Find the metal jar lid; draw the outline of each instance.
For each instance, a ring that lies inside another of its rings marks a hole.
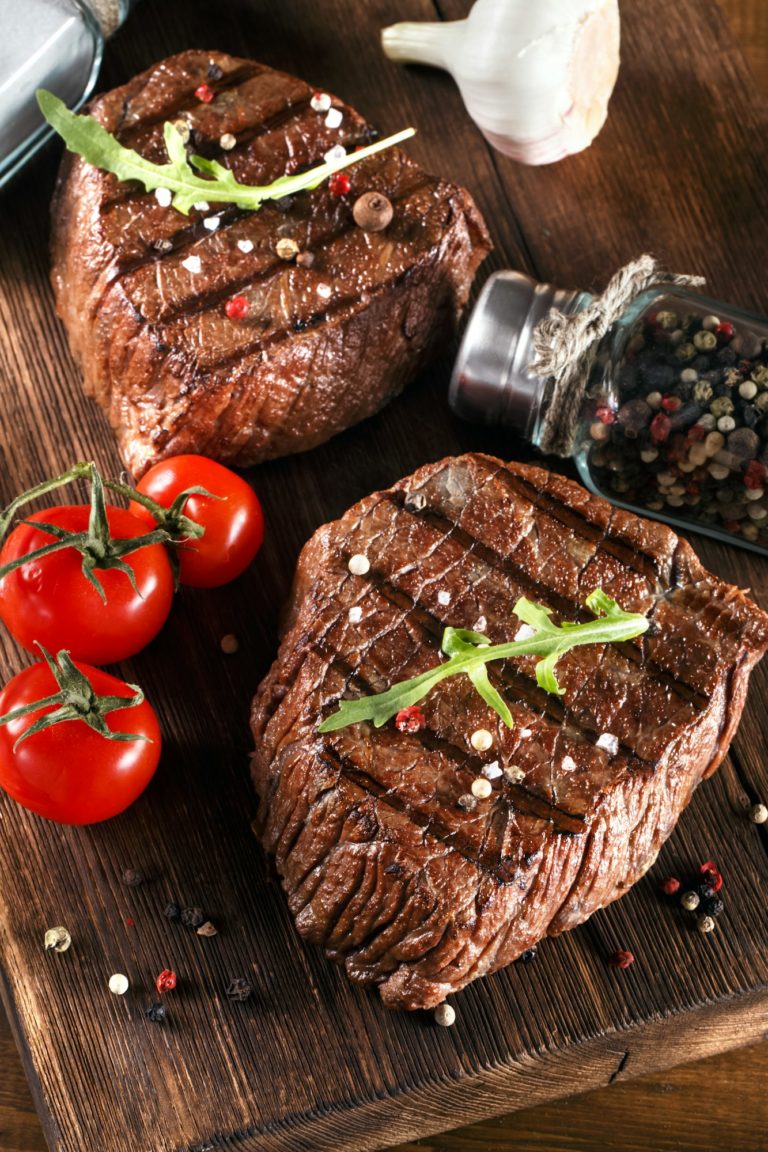
[[[449,387],[449,403],[458,416],[473,422],[512,427],[524,435],[532,435],[547,380],[528,371],[534,357],[533,336],[536,326],[553,307],[567,314],[577,311],[590,298],[586,293],[559,289],[517,272],[505,270],[492,274],[482,289],[471,315],[460,346]]]

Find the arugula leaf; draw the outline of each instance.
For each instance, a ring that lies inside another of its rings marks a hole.
[[[167,164],[154,163],[125,147],[92,116],[74,114],[54,93],[41,89],[35,94],[45,119],[63,139],[68,149],[80,155],[94,166],[113,173],[118,179],[139,181],[148,192],[164,187],[173,193],[172,206],[186,216],[196,202],[204,200],[220,203],[232,203],[243,209],[258,210],[264,201],[277,199],[315,188],[331,175],[372,155],[387,149],[413,136],[416,130],[409,128],[338,159],[325,162],[305,172],[284,176],[265,186],[240,184],[232,172],[216,161],[187,155],[184,138],[172,122],[164,124],[164,139],[169,159]]]
[[[341,700],[337,711],[317,726],[320,733],[332,732],[355,723],[371,720],[375,727],[381,727],[399,711],[420,701],[442,680],[465,673],[483,699],[510,728],[513,724],[512,715],[506,703],[490,682],[486,666],[490,661],[528,655],[537,656],[536,675],[538,684],[549,693],[563,694],[554,673],[557,660],[572,648],[588,644],[620,642],[633,639],[649,628],[649,620],[643,614],[626,612],[599,587],[587,597],[585,603],[596,619],[583,623],[567,622],[557,625],[551,620],[551,610],[524,597],[518,600],[513,610],[520,620],[534,630],[531,636],[504,644],[491,645],[487,637],[479,633],[448,627],[444,630],[441,647],[448,660],[414,678],[395,684],[383,693],[353,700]]]

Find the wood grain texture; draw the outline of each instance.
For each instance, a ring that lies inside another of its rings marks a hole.
[[[0,947],[6,1000],[52,1148],[109,1151],[217,1147],[275,1149],[372,1148],[758,1040],[768,1028],[768,938],[763,893],[767,870],[761,834],[744,820],[744,803],[768,791],[764,761],[768,668],[758,667],[747,712],[727,766],[700,791],[650,878],[580,930],[543,945],[536,962],[481,981],[457,998],[458,1026],[442,1032],[421,1018],[389,1015],[298,939],[247,825],[254,805],[247,779],[247,709],[253,689],[274,653],[276,614],[301,544],[318,524],[428,459],[473,446],[518,456],[522,445],[458,425],[445,410],[446,359],[379,417],[315,452],[253,471],[271,531],[256,567],[230,590],[183,593],[166,630],[147,652],[121,667],[158,705],[168,739],[162,770],[144,798],[120,819],[90,830],[55,829],[5,801],[0,804]],[[765,113],[720,10],[711,0],[625,0],[622,74],[606,128],[589,152],[549,169],[522,169],[493,154],[467,124],[452,83],[440,73],[391,66],[378,54],[376,29],[396,19],[433,17],[429,1],[269,5],[225,0],[215,8],[148,1],[110,49],[103,83],[117,83],[162,55],[194,44],[254,55],[341,93],[386,130],[416,123],[415,158],[469,186],[485,213],[498,249],[483,269],[515,265],[568,286],[600,285],[618,262],[650,246],[673,268],[707,272],[713,294],[767,311],[763,274],[766,258]],[[102,414],[84,399],[50,302],[44,230],[55,164],[49,153],[11,192],[1,236],[0,369],[1,500],[75,457],[92,456],[112,472],[120,466]],[[569,1125],[583,1102],[518,1114],[504,1131],[485,1126],[423,1144],[436,1149],[609,1147],[618,1115],[597,1098],[589,1124]],[[653,876],[715,855],[728,874],[728,912],[713,940],[688,932],[655,895]],[[688,1148],[760,1149],[765,1120],[739,1128],[731,1092],[721,1099],[731,1127],[708,1146],[702,1124],[644,1146]],[[708,566],[768,602],[764,561],[707,541],[694,541]],[[210,941],[163,921],[159,910],[169,897],[203,905],[222,931]],[[169,963],[181,974],[167,1026],[155,1029],[142,1017],[155,974]],[[7,1116],[5,1086],[0,1093],[1,1149],[41,1147],[21,1105]],[[69,924],[76,942],[65,956],[43,956],[40,934],[53,921]],[[227,1003],[222,990],[235,975],[252,975],[258,994],[244,1005]],[[639,960],[627,973],[607,972],[603,958],[618,946],[632,947]],[[0,671],[5,678],[25,661],[5,634],[0,635]],[[127,971],[133,988],[121,1001],[106,992],[106,979],[114,970]],[[143,888],[126,890],[119,877],[131,865],[151,877]],[[217,642],[228,631],[240,635],[239,654],[225,659]],[[444,16],[461,15],[468,5],[440,0]],[[743,1090],[744,1115],[759,1096]]]

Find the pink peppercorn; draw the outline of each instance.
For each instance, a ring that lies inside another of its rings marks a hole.
[[[728,322],[722,322],[714,328],[715,335],[720,343],[723,344],[729,342],[734,336],[734,326]]]
[[[716,892],[722,888],[723,884],[723,878],[713,861],[708,861],[700,866],[700,872],[708,886]]]
[[[177,980],[177,976],[172,970],[166,969],[161,972],[156,979],[155,985],[159,993],[171,991],[176,988]]]
[[[210,103],[214,98],[214,93],[207,84],[200,84],[195,90],[194,94],[197,99],[205,103]]]
[[[234,320],[240,320],[245,318],[248,314],[250,305],[247,298],[241,295],[236,295],[228,300],[225,305],[225,312],[228,318]]]
[[[346,173],[341,172],[335,174],[330,178],[328,187],[331,195],[336,197],[340,197],[350,192],[351,188],[351,183],[349,178]]]
[[[623,970],[628,968],[634,962],[635,958],[631,952],[626,950],[618,950],[609,957],[607,962],[609,966],[618,968]]]
[[[671,429],[671,422],[668,416],[660,412],[652,418],[650,425],[650,430],[651,438],[657,443],[666,441],[669,436]]]
[[[426,721],[421,706],[414,705],[409,707],[401,709],[396,715],[395,720],[395,726],[399,732],[415,733],[425,727]]]
[[[660,883],[659,887],[662,892],[667,895],[673,895],[677,893],[681,886],[680,880],[675,877],[668,877]]]
[[[681,401],[679,397],[668,395],[662,398],[661,402],[661,406],[664,411],[671,412],[676,411],[681,405]]]
[[[601,405],[596,408],[596,418],[604,424],[612,424],[616,422],[617,417],[615,412],[608,406]]]

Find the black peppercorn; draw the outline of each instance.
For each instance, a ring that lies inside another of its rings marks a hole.
[[[181,910],[181,921],[185,926],[196,929],[202,925],[205,919],[202,909],[198,907],[186,907]]]
[[[721,915],[724,909],[724,901],[719,897],[713,894],[713,896],[703,899],[700,906],[700,910],[704,914],[715,918]]]
[[[148,1019],[155,1023],[161,1023],[165,1020],[167,1012],[166,1006],[159,1002],[154,1002],[147,1007],[145,1014]]]
[[[163,915],[170,920],[178,920],[181,914],[181,909],[179,905],[173,902],[169,902],[165,907],[163,911]]]
[[[226,990],[226,995],[228,999],[235,1001],[244,1001],[248,999],[252,992],[252,987],[249,981],[244,978],[235,978],[229,984]]]
[[[537,947],[534,946],[524,951],[520,956],[519,960],[524,963],[530,963],[535,957],[537,953]]]
[[[129,868],[124,870],[122,876],[122,883],[130,887],[139,887],[144,881],[144,876],[141,871]]]

